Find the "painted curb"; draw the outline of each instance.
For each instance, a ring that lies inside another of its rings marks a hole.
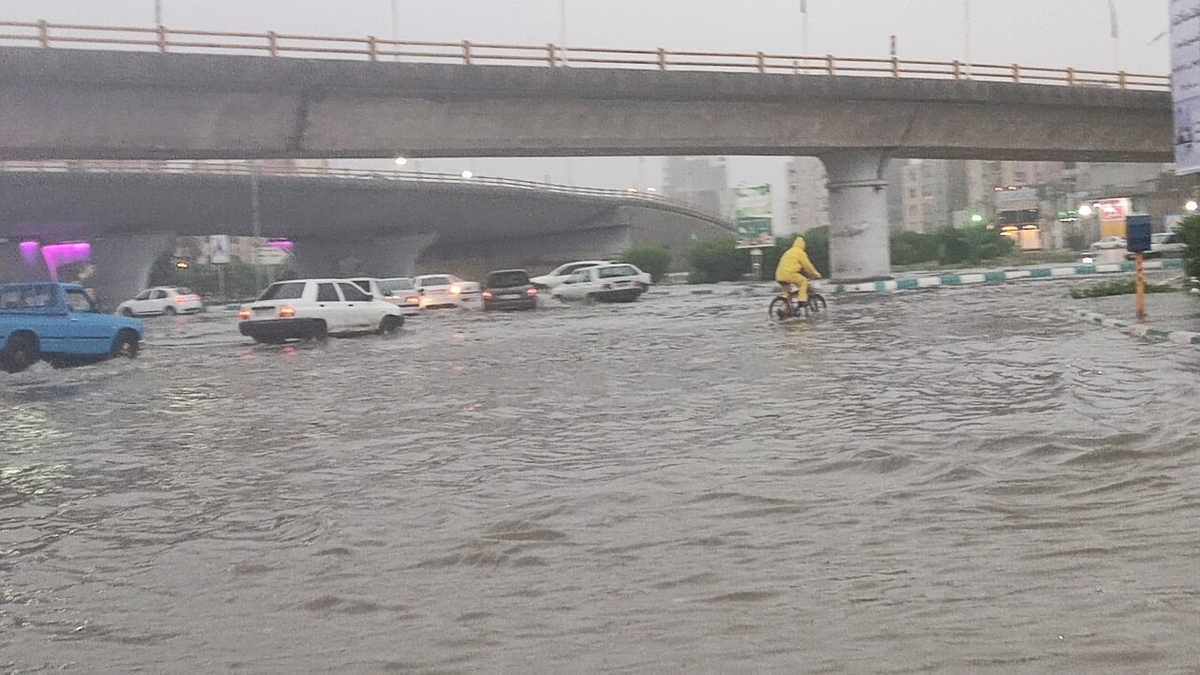
[[[1027,279],[1044,279],[1134,272],[1134,262],[1085,264],[1062,267],[1054,267],[961,274],[934,275],[854,284],[835,284],[827,288],[832,294],[855,293],[883,293],[936,287],[1002,283]],[[1142,267],[1147,270],[1182,268],[1182,259],[1147,260]]]
[[[1200,345],[1200,332],[1182,331],[1169,331],[1126,320],[1114,319],[1092,311],[1075,309],[1071,312],[1089,322],[1104,327],[1115,328],[1129,335],[1157,342],[1170,342],[1180,344]]]

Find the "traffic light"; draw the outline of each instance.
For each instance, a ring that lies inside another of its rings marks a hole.
[[[175,263],[175,268],[178,270],[184,270],[189,269],[190,265],[188,261],[184,260],[177,260]]]

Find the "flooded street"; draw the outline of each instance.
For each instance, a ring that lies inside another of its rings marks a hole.
[[[139,360],[58,371],[43,365],[0,382],[0,672],[161,673],[1195,673],[1200,659],[1200,565],[1200,348],[1141,342],[1070,318],[1062,282],[831,298],[829,316],[780,327],[766,322],[767,297],[692,294],[683,286],[629,305],[552,307],[526,314],[443,313],[412,319],[401,334],[283,347],[252,346],[230,318],[147,321],[149,339]]]

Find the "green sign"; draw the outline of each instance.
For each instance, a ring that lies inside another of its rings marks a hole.
[[[773,246],[775,242],[772,225],[772,201],[769,183],[759,186],[735,188],[734,195],[735,218],[737,230],[737,248],[757,248]]]

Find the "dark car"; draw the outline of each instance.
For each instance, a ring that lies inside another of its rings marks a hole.
[[[525,270],[500,270],[488,273],[482,292],[484,310],[507,309],[536,309],[538,291]]]

